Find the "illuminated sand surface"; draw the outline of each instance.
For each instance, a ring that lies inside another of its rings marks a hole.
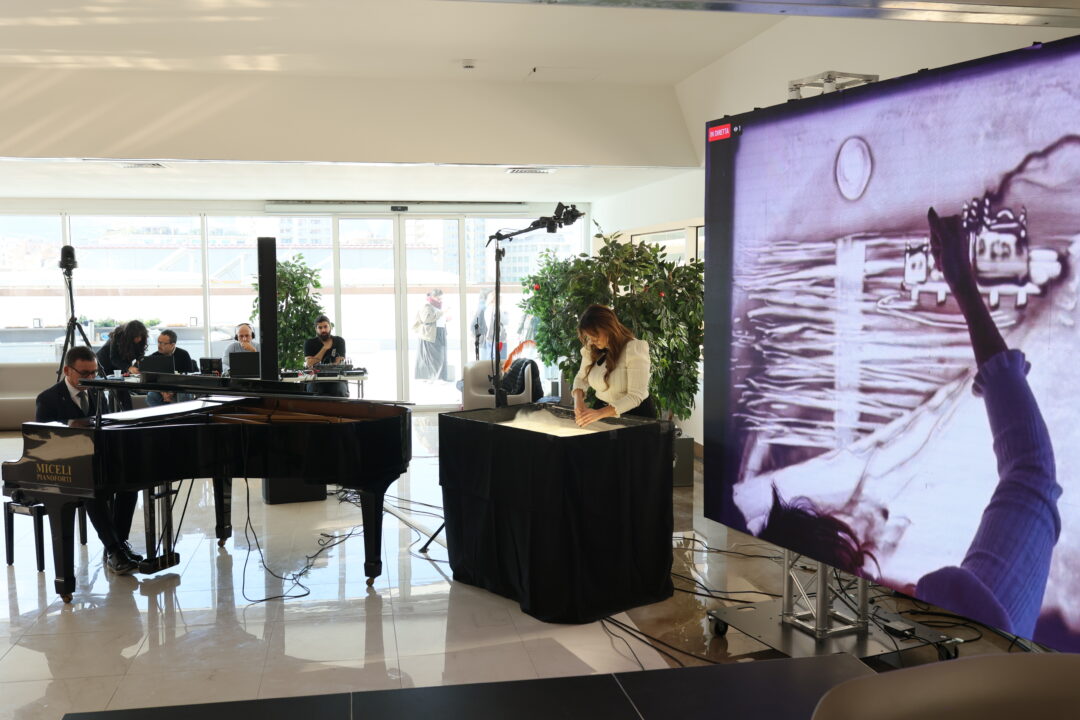
[[[510,427],[562,437],[592,434],[596,432],[609,431],[617,427],[599,420],[584,428],[578,427],[572,418],[562,418],[546,411],[541,411],[523,412],[519,413],[513,420],[496,423],[500,425]]]

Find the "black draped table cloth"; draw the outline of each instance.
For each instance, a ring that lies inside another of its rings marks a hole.
[[[440,483],[442,487],[449,559],[454,579],[518,600],[523,611],[546,622],[583,623],[672,596],[672,423],[632,417],[605,420],[605,431],[567,437],[500,425],[522,412],[541,412],[572,418],[572,411],[545,405],[526,405],[445,413],[439,416]]]

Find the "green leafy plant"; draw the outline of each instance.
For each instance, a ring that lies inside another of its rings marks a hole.
[[[699,387],[698,366],[703,339],[704,303],[704,264],[699,259],[680,264],[668,260],[664,249],[659,245],[620,242],[621,233],[605,235],[598,223],[595,237],[603,242],[594,257],[584,253],[572,258],[559,258],[549,251],[542,254],[538,272],[523,279],[525,296],[520,305],[526,312],[540,319],[536,339],[539,355],[547,364],[557,364],[564,378],[569,382],[576,373],[580,362],[580,341],[577,334],[578,318],[588,305],[596,303],[610,306],[637,337],[649,342],[652,367],[650,393],[665,416],[688,417],[694,406],[694,397]]]
[[[302,368],[304,364],[303,346],[304,341],[314,336],[314,322],[316,317],[324,312],[321,302],[321,294],[316,290],[322,287],[317,270],[308,265],[301,254],[297,254],[290,260],[276,262],[276,270],[278,367],[284,368]],[[259,314],[258,301],[256,297],[250,319],[256,323]],[[259,286],[257,281],[252,285],[258,294]]]

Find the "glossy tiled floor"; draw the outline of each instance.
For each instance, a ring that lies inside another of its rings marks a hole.
[[[429,529],[439,526],[438,509],[419,504],[440,505],[435,415],[414,416],[414,458],[409,474],[393,485],[387,503],[399,506],[384,518],[384,575],[369,589],[362,574],[363,541],[359,510],[337,500],[273,506],[263,505],[258,481],[235,483],[233,539],[220,549],[213,538],[212,496],[207,482],[195,481],[178,543],[182,564],[158,575],[119,577],[105,573],[97,540],[77,549],[78,591],[69,606],[53,595],[51,557],[45,573],[35,572],[31,520],[16,517],[16,563],[0,571],[0,593],[7,598],[7,613],[0,611],[0,718],[59,718],[67,712],[531,678],[668,667],[675,663],[640,641],[614,638],[601,623],[575,626],[545,624],[522,613],[515,602],[450,580],[443,547],[433,544],[429,560],[416,552],[423,538],[410,524]],[[734,557],[694,550],[690,538],[755,554],[774,554],[772,548],[701,518],[700,477],[694,487],[676,491],[676,572],[693,576],[715,589],[776,591],[779,585],[778,564],[768,559]],[[711,636],[704,611],[721,601],[678,592],[672,599],[616,617],[680,649],[717,661],[748,660],[779,655],[734,629],[721,639]],[[23,452],[19,433],[0,434],[0,459],[13,459]],[[319,553],[301,585],[280,578],[301,569],[329,537],[339,541]],[[132,544],[141,549],[141,510],[137,515]],[[677,655],[686,665],[706,662],[687,655]],[[250,530],[245,538],[243,523],[250,513]],[[914,663],[932,659],[915,654]]]

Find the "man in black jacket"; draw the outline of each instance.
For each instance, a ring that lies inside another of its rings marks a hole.
[[[74,346],[66,353],[63,371],[64,379],[39,394],[36,400],[36,422],[64,422],[94,416],[96,409],[92,393],[81,386],[81,379],[93,379],[99,369],[94,352],[87,346]],[[108,497],[84,501],[87,513],[105,548],[107,566],[116,573],[129,574],[135,570],[142,557],[134,553],[127,541],[137,500],[137,492],[118,492],[113,496],[111,506]]]
[[[173,356],[173,365],[175,373],[184,374],[197,372],[198,368],[187,351],[177,346],[177,334],[172,330],[166,329],[161,331],[157,339],[158,350],[150,356]],[[160,392],[152,391],[147,394],[147,404],[152,407],[167,403],[172,403],[177,401],[176,393],[170,392]],[[191,399],[190,395],[182,393],[179,399],[184,400]]]

